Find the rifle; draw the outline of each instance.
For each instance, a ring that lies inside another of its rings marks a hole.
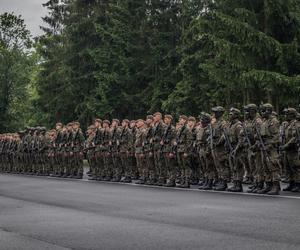
[[[298,147],[297,151],[298,155],[298,161],[300,158],[300,132],[298,127],[296,127],[297,142],[296,145],[297,143],[297,149]]]
[[[258,125],[256,122],[255,126],[255,130],[258,137],[261,149],[266,160],[268,165],[272,162],[271,161],[269,155],[268,156],[267,150],[261,135],[260,130],[258,127]]]
[[[284,122],[280,128],[279,132],[280,138],[280,142],[281,146],[285,145],[286,143],[285,129],[286,129],[285,123]],[[283,166],[284,171],[286,171],[287,167],[287,163],[286,154],[285,150],[282,150],[282,148],[280,148],[279,153]]]
[[[229,162],[231,166],[231,169],[233,169],[233,167],[235,164],[235,152],[231,142],[229,136],[227,132],[227,129],[223,128],[223,132],[225,139],[225,147],[227,144],[227,146],[229,150]]]
[[[169,125],[164,133],[161,141],[163,142],[163,143],[160,148],[160,153],[162,153],[164,145],[164,143],[168,135],[170,130],[171,130],[171,125]]]
[[[182,134],[186,127],[186,124],[184,124],[180,130],[180,131],[177,137],[176,136],[176,141],[174,147],[173,145],[173,150],[172,150],[175,155],[177,151],[178,144],[181,143],[180,137],[181,139]]]

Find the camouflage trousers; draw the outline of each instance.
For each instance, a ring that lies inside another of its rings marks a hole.
[[[171,157],[169,152],[165,152],[164,154],[163,152],[164,163],[166,167],[167,174],[166,177],[171,181],[175,181],[178,171],[178,167],[175,155],[174,155]]]
[[[230,181],[231,175],[231,171],[228,159],[228,154],[226,150],[222,147],[219,147],[214,150],[212,155],[215,166],[217,172],[218,178],[223,180]]]
[[[287,160],[287,174],[289,178],[290,181],[294,181],[300,183],[300,159],[297,151],[288,151],[286,152]]]
[[[199,166],[201,170],[202,174],[203,177],[209,179],[215,179],[217,176],[217,172],[215,167],[213,158],[211,153],[208,152],[204,149],[200,149],[199,154]]]
[[[177,152],[177,158],[179,169],[180,169],[181,179],[186,179],[191,177],[192,170],[191,159],[191,155],[189,154],[185,156],[184,152]]]
[[[134,156],[136,157],[136,161],[139,174],[139,175],[141,179],[145,179],[148,178],[149,174],[148,168],[146,163],[146,159],[145,155],[141,153],[138,153]]]

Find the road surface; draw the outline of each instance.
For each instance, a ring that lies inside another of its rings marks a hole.
[[[242,194],[220,193],[131,185],[112,183],[94,182],[83,180],[55,179],[48,177],[40,177],[2,174],[0,178],[0,249],[6,250],[15,249],[27,250],[54,249],[170,249],[265,249],[300,249],[300,194],[290,194],[283,197],[274,197]]]

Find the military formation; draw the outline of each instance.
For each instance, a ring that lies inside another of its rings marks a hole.
[[[83,178],[83,160],[86,159],[90,168],[88,172],[89,180],[119,182],[129,183],[133,181],[138,184],[172,187],[188,188],[192,185],[198,185],[198,189],[234,192],[243,192],[243,184],[249,184],[247,192],[261,194],[278,195],[282,191],[300,192],[300,116],[295,108],[287,108],[283,110],[283,122],[280,123],[272,105],[267,103],[260,106],[249,104],[243,107],[242,111],[236,108],[231,108],[228,112],[221,106],[212,107],[210,114],[202,112],[198,118],[181,115],[176,123],[171,115],[163,115],[159,112],[149,115],[145,119],[131,120],[125,119],[120,122],[118,119],[108,120],[95,119],[94,124],[88,127],[85,136],[81,130],[79,122],[72,122],[65,125],[57,123],[55,129],[47,130],[43,127],[26,127],[24,131],[12,134],[0,134],[0,172],[15,173],[79,179]],[[281,190],[281,182],[284,178],[288,183],[285,189]]]

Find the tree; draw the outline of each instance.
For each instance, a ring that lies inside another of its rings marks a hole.
[[[220,1],[207,1],[200,17],[193,20],[183,36],[186,41],[182,48],[183,54],[180,66],[183,76],[183,80],[177,84],[177,88],[170,96],[170,103],[174,102],[177,92],[187,91],[186,95],[190,97],[188,89],[195,89],[202,97],[198,104],[201,110],[216,103],[222,104],[228,107],[232,105],[240,106],[248,102],[254,102],[267,101],[275,103],[278,111],[282,106],[299,102],[299,24],[299,2],[291,0],[287,1],[276,0],[272,1],[267,0],[261,1],[247,1],[224,0]]]
[[[23,20],[20,16],[16,16],[12,13],[5,13],[0,16],[0,131],[3,132],[12,130],[20,127],[19,123],[22,119],[22,115],[16,111],[19,104],[24,103],[28,94],[26,87],[30,81],[30,75],[35,63],[29,51],[31,44],[30,34],[25,25]],[[17,116],[13,115],[17,113]]]

